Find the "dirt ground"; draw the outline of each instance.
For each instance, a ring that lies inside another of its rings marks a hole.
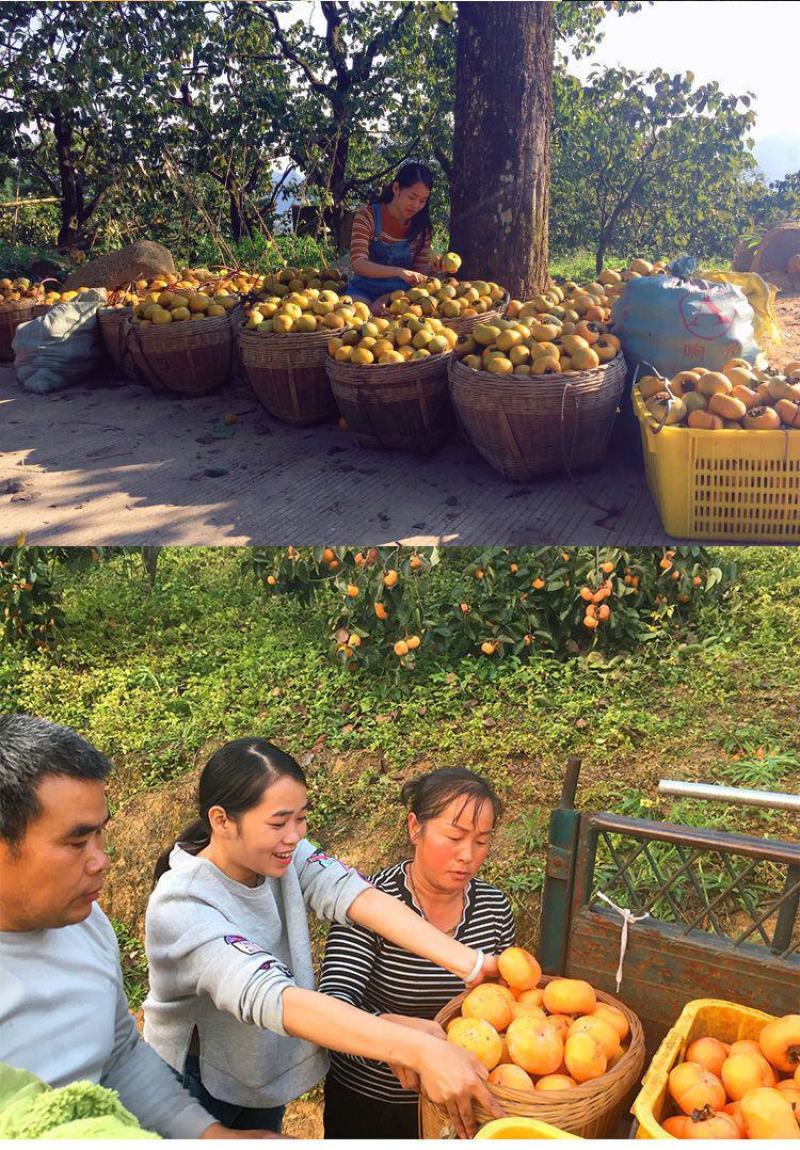
[[[770,344],[767,349],[771,362],[780,367],[794,360],[800,360],[800,292],[782,287],[775,302],[783,337],[781,342]]]
[[[613,446],[604,468],[587,476],[550,478],[523,485],[506,482],[465,443],[455,438],[430,458],[360,449],[335,423],[303,429],[283,425],[266,413],[243,384],[198,400],[153,395],[145,386],[98,379],[43,398],[20,389],[10,367],[0,366],[0,535],[5,542],[24,532],[29,543],[43,545],[263,545],[442,544],[483,545],[611,544],[657,545],[668,540],[647,489],[641,463]]]

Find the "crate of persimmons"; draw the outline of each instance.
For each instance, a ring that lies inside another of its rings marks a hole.
[[[800,1139],[800,1014],[777,1018],[754,1009],[721,1000],[702,999],[689,1002],[653,1057],[632,1110],[638,1123],[637,1138]]]

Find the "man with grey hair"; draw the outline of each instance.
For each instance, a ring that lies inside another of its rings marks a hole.
[[[33,1073],[55,1088],[84,1079],[114,1089],[143,1127],[170,1138],[275,1138],[271,1132],[232,1130],[220,1124],[182,1088],[164,1062],[139,1036],[124,993],[117,941],[112,926],[97,904],[108,863],[103,837],[109,817],[104,784],[112,765],[102,754],[69,729],[27,714],[0,716],[0,1061]]]

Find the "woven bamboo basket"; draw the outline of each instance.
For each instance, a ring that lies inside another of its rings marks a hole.
[[[438,316],[444,325],[454,330],[460,335],[469,334],[479,323],[489,323],[504,316],[510,300],[510,296],[507,292],[494,308],[475,316],[448,318]],[[370,307],[374,315],[385,318],[391,318],[391,314],[388,310],[390,295],[388,294],[377,298]]]
[[[97,312],[102,342],[115,368],[130,381],[136,381],[138,377],[126,339],[126,325],[132,314],[131,307],[104,307]]]
[[[645,1059],[644,1033],[639,1019],[623,1002],[604,992],[595,990],[598,1000],[610,1004],[624,1013],[630,1027],[629,1046],[615,1066],[599,1078],[566,1091],[538,1091],[533,1094],[488,1084],[488,1089],[508,1114],[533,1118],[547,1123],[569,1133],[586,1138],[603,1138],[611,1135],[620,1116],[626,1111],[630,1096],[639,1083]],[[419,1106],[420,1136],[425,1139],[456,1137],[447,1113],[442,1106],[433,1102],[421,1090]],[[450,1020],[460,1014],[462,1002],[469,992],[465,991],[446,1005],[435,1017],[445,1029]],[[481,1127],[495,1117],[476,1105],[473,1114]],[[545,986],[554,976],[544,976],[538,985]]]
[[[442,354],[425,359],[394,364],[359,366],[327,359],[326,368],[338,406],[358,444],[368,449],[398,449],[421,455],[430,454],[444,442],[453,427],[453,416],[448,393],[447,366],[451,354]]]
[[[33,318],[35,303],[31,300],[21,300],[0,304],[0,362],[14,362],[14,354],[12,342],[17,326]]]
[[[149,384],[155,391],[165,391],[188,397],[201,397],[225,384],[232,376],[235,359],[234,339],[228,314],[196,321],[162,325],[135,325],[129,317],[124,321],[121,339],[124,343],[124,355],[129,354],[138,377]]]
[[[611,362],[589,371],[537,376],[500,376],[486,372],[477,372],[453,359],[449,371],[451,399],[464,434],[488,463],[507,479],[520,482],[551,473],[585,471],[600,465],[605,457],[611,432],[625,384],[626,368],[622,355],[617,355]]]
[[[32,310],[31,318],[36,318],[48,313],[52,305],[48,304],[35,304]]]
[[[338,409],[326,371],[327,345],[332,335],[331,331],[292,334],[264,333],[239,327],[237,340],[240,369],[258,399],[270,414],[288,424],[303,426],[334,419],[338,416]]]

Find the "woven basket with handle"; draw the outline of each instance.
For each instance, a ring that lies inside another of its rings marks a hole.
[[[14,362],[14,354],[12,342],[17,326],[33,318],[36,305],[33,300],[19,300],[6,303],[0,303],[0,362]]]
[[[449,369],[451,399],[464,434],[488,463],[507,479],[522,482],[550,473],[584,471],[600,465],[605,457],[611,432],[625,384],[626,366],[621,353],[608,363],[590,371],[538,376],[502,376],[472,369],[454,359]]]
[[[373,449],[398,449],[417,454],[430,454],[444,442],[453,427],[452,410],[448,394],[447,367],[451,355],[441,354],[425,359],[395,364],[352,365],[327,358],[326,368],[339,409],[360,446]]]
[[[535,1118],[567,1132],[587,1138],[600,1138],[610,1136],[632,1093],[639,1083],[645,1058],[644,1033],[639,1019],[622,1001],[596,989],[597,999],[615,1007],[624,1013],[630,1027],[627,1049],[615,1066],[600,1077],[568,1090],[524,1092],[489,1084],[488,1089],[508,1114]],[[419,1103],[420,1135],[425,1139],[456,1137],[445,1108],[431,1101],[422,1090]],[[461,1005],[468,992],[465,991],[446,1005],[436,1016],[436,1020],[444,1027],[461,1012]],[[479,1125],[487,1124],[494,1116],[476,1105],[474,1113]],[[543,976],[539,985],[543,986],[552,980],[552,976]]]
[[[132,314],[131,307],[106,307],[98,310],[98,318],[102,342],[115,368],[129,380],[135,382],[138,378],[137,372],[127,345],[126,332],[126,325]]]
[[[241,371],[259,400],[269,413],[286,423],[302,426],[334,419],[338,416],[338,410],[326,369],[328,341],[334,333],[330,331],[305,333],[263,333],[240,327],[238,331],[238,352]]]
[[[156,391],[164,391],[187,397],[201,397],[225,384],[232,376],[235,359],[233,336],[230,320],[227,315],[164,325],[138,325],[126,317],[123,329],[124,355],[129,354],[138,376]]]
[[[460,335],[469,334],[478,324],[489,323],[504,316],[510,298],[507,292],[503,298],[492,308],[484,313],[473,316],[446,318],[437,314],[437,316],[445,326],[454,330]],[[375,316],[392,319],[392,314],[388,309],[388,305],[391,301],[391,296],[388,294],[377,298],[370,307]]]

